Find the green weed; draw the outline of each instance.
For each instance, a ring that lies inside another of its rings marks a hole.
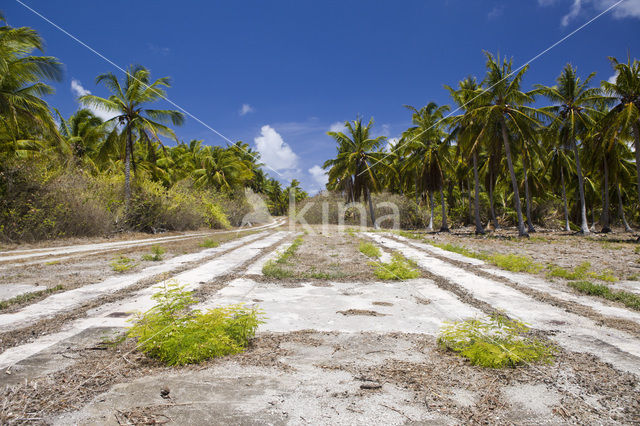
[[[60,260],[53,260],[55,261],[50,261],[45,263],[45,265],[49,266],[59,264],[60,262]]]
[[[375,267],[374,274],[378,279],[387,280],[407,280],[416,278],[420,276],[420,272],[416,267],[415,263],[407,259],[398,252],[392,254],[392,259],[389,263],[379,262],[371,262],[371,265]]]
[[[208,310],[204,312],[189,308],[197,302],[189,291],[174,283],[167,286],[153,296],[156,304],[153,308],[137,317],[134,324],[127,332],[127,336],[137,339],[139,349],[152,358],[156,358],[169,365],[181,365],[198,363],[213,358],[242,352],[253,337],[259,324],[263,323],[264,314],[259,310],[246,308],[241,305],[232,305]]]
[[[441,347],[455,352],[468,359],[472,365],[491,368],[514,367],[523,363],[540,362],[550,362],[555,349],[536,339],[529,338],[525,335],[529,330],[526,324],[516,320],[512,320],[500,315],[493,315],[487,319],[472,319],[450,323],[444,326],[439,333],[438,342]]]
[[[374,244],[369,242],[361,241],[359,247],[359,251],[368,257],[373,258],[379,258],[382,254],[380,249]]]
[[[602,297],[608,300],[621,302],[627,307],[636,310],[640,310],[640,296],[631,292],[621,291],[612,291],[607,285],[597,284],[587,281],[572,281],[567,284],[573,288],[582,293],[595,296]]]
[[[165,249],[163,247],[158,245],[154,245],[151,249],[152,253],[143,255],[142,258],[143,261],[161,261],[162,259],[162,255],[165,253]]]
[[[542,265],[535,262],[528,256],[511,254],[494,254],[486,256],[485,260],[494,265],[502,269],[514,272],[538,273],[543,267]]]
[[[289,278],[293,276],[293,272],[284,268],[278,264],[276,260],[270,260],[266,262],[262,269],[264,276],[278,279]]]
[[[592,265],[588,262],[584,262],[570,270],[569,270],[559,266],[551,264],[546,267],[550,270],[546,273],[548,277],[558,277],[573,281],[578,280],[583,280],[587,278],[592,278],[604,281],[613,282],[618,281],[617,277],[613,275],[612,271],[606,270],[600,273],[590,271]]]
[[[292,245],[287,248],[279,257],[276,261],[276,263],[286,263],[295,253],[303,241],[302,237],[298,237],[293,241]]]
[[[217,241],[208,238],[208,239],[203,240],[199,245],[204,248],[213,248],[218,247],[220,243]]]
[[[423,235],[416,233],[407,231],[399,230],[395,230],[394,233],[403,237],[416,240],[421,240],[423,239]]]
[[[121,255],[113,260],[110,264],[112,268],[115,272],[121,273],[131,269],[137,265],[134,261],[134,259],[129,258],[123,255]]]

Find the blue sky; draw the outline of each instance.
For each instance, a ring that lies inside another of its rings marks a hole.
[[[484,50],[510,55],[518,67],[610,6],[618,0],[514,0],[380,1],[371,0],[313,1],[222,1],[112,0],[108,2],[65,0],[20,0],[122,67],[135,62],[150,68],[154,77],[170,76],[174,82],[168,98],[231,140],[242,140],[261,149],[264,161],[279,173],[269,172],[286,183],[291,178],[300,179],[307,190],[314,192],[321,188],[324,177],[318,166],[335,154],[335,143],[325,134],[331,127],[359,116],[375,118],[375,133],[395,138],[409,125],[410,115],[403,104],[421,106],[433,101],[442,104],[451,103],[443,84],[454,85],[467,75],[484,76]],[[610,79],[612,72],[607,55],[625,59],[628,51],[635,57],[640,56],[640,0],[624,0],[620,5],[532,63],[524,85],[552,84],[566,62],[574,64],[582,75],[597,71],[596,81]],[[12,26],[29,26],[37,29],[47,42],[46,54],[58,57],[65,65],[65,77],[48,101],[67,117],[77,109],[76,95],[88,91],[106,97],[107,90],[94,84],[96,74],[118,70],[15,1],[6,0],[1,7]],[[207,144],[226,144],[225,140],[190,117],[183,127],[176,129],[181,140],[202,139]]]

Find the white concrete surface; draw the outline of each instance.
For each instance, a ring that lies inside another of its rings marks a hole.
[[[234,248],[246,243],[265,236],[266,232],[250,235],[224,243],[217,247],[203,250],[199,252],[178,256],[158,264],[145,268],[138,272],[112,276],[101,282],[54,294],[39,302],[31,304],[13,313],[0,314],[0,332],[5,332],[20,327],[24,327],[34,323],[44,318],[50,317],[65,311],[73,309],[83,304],[107,294],[110,294],[133,285],[147,278],[164,273],[169,273],[189,262],[201,260],[220,252]]]
[[[20,295],[34,292],[47,289],[43,286],[30,285],[26,284],[0,284],[0,301],[8,300]]]
[[[275,284],[257,282],[246,278],[242,278],[232,281],[199,307],[203,309],[231,304],[244,303],[257,306],[266,313],[266,323],[260,326],[259,331],[286,332],[309,329],[321,331],[356,332],[366,331],[375,332],[393,332],[416,333],[435,335],[445,321],[459,320],[483,315],[480,311],[463,303],[454,295],[439,288],[429,280],[422,279],[393,283],[374,282],[368,283],[358,283],[330,282],[330,286],[315,286],[311,283],[304,283],[299,287],[285,287]],[[346,315],[337,312],[351,309],[376,311],[385,316]],[[431,300],[429,304],[421,304],[417,298]],[[386,307],[372,302],[384,302],[392,304]]]
[[[435,258],[408,245],[381,236],[370,232],[369,237],[389,248],[400,251],[407,257],[417,262],[419,266],[432,273],[445,278],[467,291],[479,300],[485,302],[509,315],[531,325],[534,328],[555,333],[549,337],[562,346],[571,351],[592,353],[604,361],[614,364],[617,368],[640,375],[640,340],[625,332],[598,325],[591,319],[570,313],[556,307],[538,301],[505,284],[484,278]]]
[[[127,248],[155,244],[163,242],[189,239],[212,235],[218,235],[253,230],[261,230],[268,229],[282,225],[285,220],[279,220],[272,223],[255,227],[214,232],[197,233],[193,233],[175,236],[159,237],[135,240],[110,242],[104,243],[78,245],[48,248],[44,248],[24,250],[15,250],[0,252],[0,262],[12,261],[37,257],[59,255],[83,252],[100,251],[112,248]]]
[[[59,332],[39,337],[33,342],[8,349],[0,355],[0,369],[5,369],[35,354],[77,334],[90,327],[125,327],[130,326],[129,320],[130,316],[113,316],[113,314],[128,313],[138,311],[145,311],[153,307],[154,303],[152,296],[166,284],[175,281],[186,286],[187,290],[195,290],[203,283],[230,272],[258,254],[263,249],[281,240],[287,234],[283,232],[278,232],[252,243],[223,254],[213,260],[193,269],[181,273],[170,279],[138,291],[131,297],[103,305],[87,312],[87,317],[76,320],[64,326]],[[264,237],[264,232],[256,235]]]

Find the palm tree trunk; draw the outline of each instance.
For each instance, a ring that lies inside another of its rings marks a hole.
[[[603,162],[604,164],[604,174],[603,191],[604,193],[602,219],[602,228],[601,232],[606,233],[611,232],[610,224],[609,203],[610,203],[609,196],[609,176],[607,160],[606,155]]]
[[[562,167],[560,170],[561,175],[562,195],[563,203],[564,207],[565,223],[565,231],[569,232],[571,228],[570,227],[569,219],[568,206],[566,194],[566,190],[564,176],[564,172]]]
[[[637,189],[640,203],[640,124],[640,120],[633,125],[633,131],[635,138],[635,157],[636,161],[637,179]]]
[[[419,204],[420,199],[419,186],[419,177],[417,172],[416,171],[415,182],[415,201],[418,206]]]
[[[429,224],[427,230],[431,232],[433,231],[433,211],[434,207],[433,196],[433,192],[429,190],[429,201],[430,213]]]
[[[473,158],[474,180],[475,187],[474,202],[475,218],[476,230],[476,234],[485,234],[484,229],[481,222],[479,207],[479,181],[477,163],[477,154],[474,150]]]
[[[536,232],[531,219],[531,200],[528,182],[528,178],[527,159],[526,154],[523,159],[524,179],[525,193],[526,211],[528,231],[531,233]]]
[[[496,230],[499,228],[499,224],[495,213],[494,204],[494,187],[495,183],[493,175],[493,174],[492,170],[490,173],[489,186],[489,197],[490,211],[491,221],[493,222],[494,230]]]
[[[626,232],[633,232],[632,228],[629,225],[626,219],[620,188],[619,184],[616,185],[616,186],[618,202],[618,207],[619,215],[623,223]]]
[[[369,189],[367,186],[366,190],[366,194],[368,201],[370,213],[370,217],[372,222],[372,226],[376,229],[378,229],[378,225],[377,227],[376,222],[375,214],[373,206],[371,194]]]
[[[520,202],[518,184],[513,165],[511,155],[509,137],[508,137],[506,125],[504,117],[501,117],[501,127],[507,163],[511,178],[514,195],[515,208],[517,215],[519,236],[529,236],[525,230],[522,214],[521,201]]]
[[[127,129],[127,139],[125,143],[125,208],[128,213],[130,208],[131,198],[130,173],[131,167],[131,154],[130,150],[132,143],[132,139],[131,130],[129,126]]]
[[[447,217],[445,200],[443,187],[440,190],[441,197],[442,215],[442,224],[440,230],[440,232],[449,232],[449,228],[447,222]]]
[[[581,166],[577,145],[575,139],[572,139],[572,148],[574,155],[576,164],[576,168],[578,179],[579,192],[580,202],[581,226],[581,233],[586,235],[590,233],[588,223],[586,211],[586,207],[584,187],[584,183]]]

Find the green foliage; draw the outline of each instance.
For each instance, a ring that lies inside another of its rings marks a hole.
[[[421,240],[423,239],[423,235],[417,233],[401,230],[395,230],[394,233],[403,237],[416,240]]]
[[[359,247],[359,251],[368,257],[373,258],[378,258],[380,257],[382,253],[378,246],[377,246],[373,243],[361,241]]]
[[[597,284],[587,281],[572,281],[567,284],[573,288],[582,293],[595,296],[602,297],[608,300],[621,302],[627,307],[636,310],[640,310],[640,296],[634,293],[623,291],[612,291],[607,285]]]
[[[199,245],[201,246],[199,247],[210,248],[214,248],[219,246],[221,244],[220,243],[212,239],[208,239],[210,238],[203,240]]]
[[[547,345],[540,340],[527,337],[528,327],[522,322],[509,319],[501,315],[493,315],[486,319],[472,319],[449,323],[440,330],[438,342],[441,347],[455,352],[468,359],[472,365],[493,368],[514,367],[522,363],[543,362],[550,362],[554,352],[553,347]]]
[[[392,255],[392,259],[389,263],[381,262],[371,262],[371,265],[375,267],[374,272],[375,276],[379,279],[386,280],[405,280],[417,278],[420,276],[420,272],[416,268],[416,264],[403,256],[399,253],[395,252]]]
[[[548,277],[557,277],[569,280],[583,280],[587,278],[594,278],[602,281],[613,282],[618,281],[618,278],[612,274],[611,270],[606,270],[600,273],[590,271],[592,265],[588,262],[584,262],[570,270],[569,270],[559,266],[551,264],[548,267],[549,270],[547,274]]]
[[[56,285],[56,286],[39,291],[27,293],[19,295],[7,300],[0,301],[0,310],[5,309],[13,305],[18,304],[25,303],[38,298],[44,295],[48,295],[59,291],[64,289],[63,285]]]
[[[293,242],[291,246],[290,246],[277,258],[275,262],[281,264],[286,263],[295,253],[303,241],[302,237],[297,237]]]
[[[289,270],[284,268],[275,260],[268,260],[263,267],[262,271],[265,276],[271,278],[281,279],[285,278],[289,278],[293,276],[293,272]]]
[[[477,258],[481,258],[481,255],[471,250],[470,250],[463,246],[457,245],[450,243],[431,243],[435,246],[444,250],[457,253],[468,257]]]
[[[242,352],[254,336],[258,326],[263,323],[264,313],[254,308],[247,308],[240,305],[233,305],[202,311],[189,308],[196,303],[191,294],[182,287],[174,283],[166,286],[152,297],[157,302],[153,308],[137,317],[134,324],[127,332],[127,336],[137,339],[140,350],[152,358],[156,358],[169,365],[182,365],[199,363],[209,359]]]
[[[112,268],[115,272],[122,273],[127,271],[131,269],[137,265],[134,260],[123,255],[121,255],[114,259],[110,264]]]
[[[150,254],[146,254],[142,256],[142,260],[147,261],[160,261],[162,260],[162,256],[165,252],[166,250],[161,246],[157,245],[153,245],[151,249],[152,253]]]
[[[514,272],[518,272],[537,273],[544,267],[540,264],[535,262],[529,257],[524,255],[506,254],[494,254],[486,256],[486,260],[490,263],[502,269]]]

